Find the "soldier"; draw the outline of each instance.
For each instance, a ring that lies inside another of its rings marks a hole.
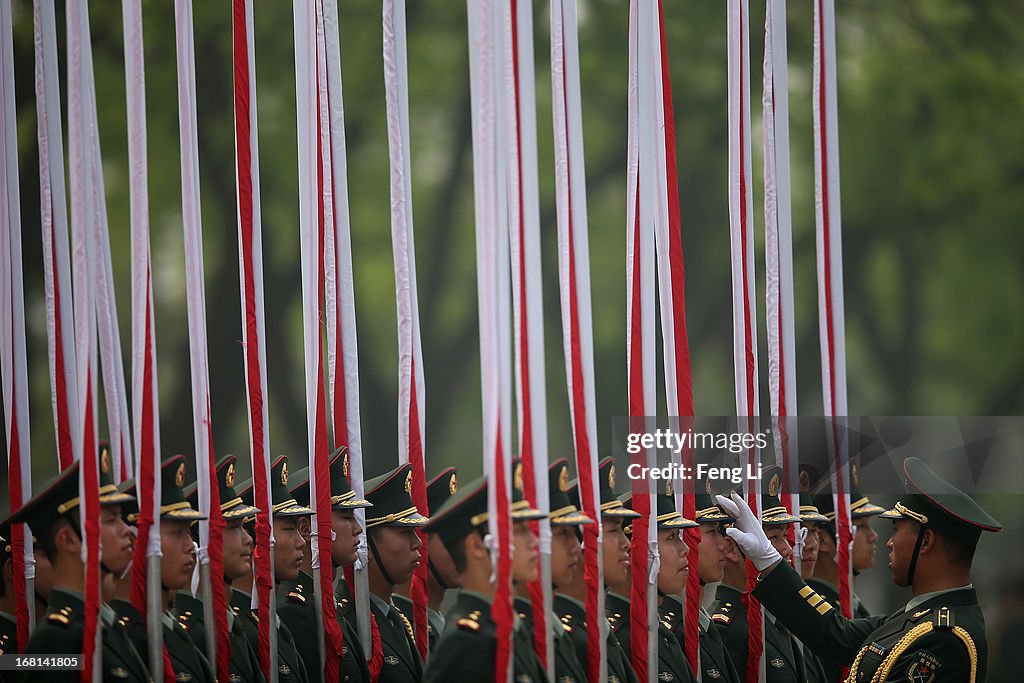
[[[629,555],[630,541],[622,528],[626,520],[637,518],[639,514],[624,507],[614,494],[615,478],[614,460],[607,456],[598,464],[598,474],[602,531],[602,558],[603,574],[606,586],[629,584]],[[576,650],[576,655],[582,666],[586,668],[588,647],[585,601],[589,586],[586,581],[584,563],[580,562],[574,568],[572,582],[558,591],[553,598],[553,610],[567,628],[568,635]],[[606,641],[606,652],[608,683],[637,683],[636,675],[609,623]],[[573,505],[580,509],[578,480],[569,484],[568,496]]]
[[[784,562],[742,500],[736,495],[730,500],[719,497],[719,504],[737,517],[736,528],[728,532],[761,573],[753,595],[783,621],[813,652],[851,666],[849,681],[956,683],[986,680],[988,652],[984,621],[971,580],[971,561],[982,531],[999,532],[1003,527],[968,496],[938,476],[920,460],[912,457],[903,462],[907,493],[882,517],[893,520],[893,532],[888,542],[891,572],[896,585],[912,587],[914,596],[903,609],[888,617],[876,616],[848,620],[799,578],[798,574]]]
[[[11,525],[8,519],[0,523],[0,589],[0,654],[18,654],[18,645],[16,635],[15,607],[14,562],[10,537]],[[34,544],[35,571],[34,586],[34,605],[27,606],[30,610],[34,609],[37,623],[43,617],[47,608],[53,581],[52,568],[48,558],[39,545],[35,537],[26,536],[25,540]],[[13,674],[8,679],[13,680]]]
[[[332,529],[335,537],[332,543],[332,579],[334,570],[353,565],[356,561],[362,528],[354,514],[355,509],[371,507],[371,503],[357,497],[350,485],[348,477],[349,470],[348,449],[342,445],[331,454],[329,462]],[[321,661],[319,644],[315,638],[305,635],[318,633],[313,574],[310,559],[307,554],[303,569],[295,580],[281,582],[278,593],[278,615],[294,634],[303,634],[295,643],[312,681],[322,676],[323,666]],[[337,601],[336,617],[342,633],[342,653],[339,668],[339,680],[370,683],[371,676],[362,644],[352,623],[342,615],[342,603]],[[305,467],[292,477],[293,485],[291,492],[299,504],[309,506],[309,470]],[[311,536],[309,518],[299,518],[299,531],[309,543]],[[326,570],[325,565],[321,560],[321,571]]]
[[[657,513],[657,531],[660,565],[657,582],[659,609],[668,595],[679,594],[684,590],[688,574],[688,548],[682,537],[682,529],[698,527],[696,522],[684,518],[676,509],[672,481],[666,480],[658,483],[662,488],[662,492],[654,496]],[[659,680],[689,682],[695,678],[678,640],[670,629],[672,625],[668,620],[659,619],[657,638]],[[631,662],[630,604],[622,590],[629,591],[629,585],[610,587],[606,607],[612,627],[628,658]],[[632,508],[632,497],[625,497],[624,504],[627,508]]]
[[[487,480],[481,478],[465,486],[440,509],[425,528],[428,533],[437,535],[448,551],[461,578],[462,588],[447,613],[445,629],[429,662],[425,679],[426,683],[489,680],[493,675],[496,651],[496,625],[490,614],[495,588],[491,580],[492,570],[491,556],[485,540],[488,530]],[[527,523],[545,516],[524,499],[517,500],[514,491],[511,515],[513,537],[517,540],[512,560],[512,579],[537,580],[538,541]],[[546,683],[547,678],[525,631],[516,625],[513,636],[513,679],[519,683]]]
[[[549,490],[551,534],[551,581],[555,591],[564,589],[572,585],[575,568],[583,565],[579,525],[595,523],[571,502],[568,495],[569,480],[567,459],[561,458],[552,463],[549,469]],[[586,659],[578,659],[575,646],[570,634],[574,628],[553,615],[549,619],[553,635],[553,649],[555,656],[555,677],[557,681],[567,683],[587,681]],[[516,594],[514,606],[529,636],[530,648],[535,646],[534,616],[527,582],[516,582]],[[522,463],[517,460],[512,462],[514,467],[513,486],[521,489],[522,475]]]
[[[75,461],[11,516],[10,523],[28,522],[53,568],[53,584],[48,610],[32,634],[23,653],[29,656],[82,653],[85,615],[83,594],[86,568],[81,558],[82,541],[80,528],[79,461]],[[133,500],[132,496],[119,492],[113,483],[105,484],[101,477],[99,530],[102,548],[101,571],[121,575],[130,564],[133,538],[121,517],[120,505]],[[103,681],[150,681],[149,672],[135,650],[124,629],[116,623],[112,608],[101,603],[98,627],[101,631]],[[54,671],[47,673],[47,680],[77,682],[81,675],[79,671]],[[109,476],[111,470],[109,460],[101,458],[100,470]],[[37,673],[26,671],[17,676],[19,681],[28,681]]]
[[[226,455],[215,464],[222,518],[225,524],[222,540],[222,577],[211,577],[211,580],[223,580],[226,585],[226,594],[229,600],[231,595],[231,582],[238,578],[252,574],[253,539],[243,527],[243,521],[260,511],[256,508],[244,503],[235,489],[236,456]],[[230,661],[230,683],[244,682],[262,683],[264,679],[256,654],[247,637],[242,621],[229,606],[227,610],[228,640],[231,652]],[[202,596],[196,597],[187,591],[179,591],[175,597],[173,613],[199,650],[207,655]],[[186,491],[186,498],[193,501],[198,499],[198,487],[192,484]],[[211,665],[216,669],[216,662],[211,661]]]
[[[418,512],[411,499],[412,477],[412,465],[406,464],[365,483],[366,497],[372,504],[372,516],[367,516],[368,541],[372,557],[369,567],[370,608],[379,628],[383,655],[383,665],[380,676],[381,683],[421,680],[423,673],[423,662],[417,650],[411,623],[391,601],[395,585],[409,581],[420,560],[419,548],[423,545],[416,531],[430,521]]]
[[[814,496],[814,502],[820,513],[828,519],[820,528],[823,532],[820,536],[818,559],[815,565],[813,577],[807,583],[835,607],[839,608],[837,549],[834,503],[832,493],[823,493]],[[880,515],[884,509],[872,503],[869,498],[861,493],[858,487],[856,466],[851,464],[850,507],[854,536],[854,541],[850,556],[854,576],[874,566],[878,535],[870,525],[871,518]],[[868,617],[870,613],[856,594],[851,591],[851,608],[855,617]]]
[[[164,461],[161,466],[161,505],[156,522],[160,527],[161,547],[160,573],[162,590],[162,603],[167,611],[163,612],[163,642],[177,681],[185,682],[214,683],[214,675],[209,661],[196,647],[183,627],[169,612],[176,592],[189,586],[196,561],[190,528],[195,521],[206,518],[187,501],[182,488],[186,475],[185,456],[178,455]],[[120,624],[126,628],[141,659],[148,661],[148,642],[144,618],[123,593],[130,592],[130,572],[117,582],[121,598],[111,602]],[[137,510],[137,506],[130,504],[132,508]]]
[[[307,521],[313,510],[297,502],[289,490],[288,465],[287,455],[280,455],[271,464],[268,485],[270,489],[272,509],[271,522],[275,541],[273,553],[274,577],[276,583],[296,581],[303,565],[307,545],[298,528],[300,518]],[[306,668],[299,654],[294,635],[278,615],[277,620],[278,680],[284,683],[306,683],[308,679]],[[233,586],[232,610],[241,618],[246,634],[253,649],[258,651],[260,615],[252,609],[251,581],[249,592]],[[239,485],[242,501],[248,505],[253,505],[254,488],[252,479]]]
[[[702,603],[706,585],[721,582],[724,577],[726,544],[725,525],[734,521],[714,504],[711,498],[711,480],[707,480],[706,493],[695,494],[695,520],[700,526],[701,535],[697,555],[697,566],[700,588],[700,600]],[[705,681],[720,681],[724,683],[740,683],[739,675],[717,625],[702,604],[698,611],[698,632],[700,655],[700,663]],[[684,652],[684,605],[679,595],[666,595],[659,612],[662,618],[671,624],[671,629]]]
[[[818,508],[811,492],[817,485],[819,478],[817,470],[811,464],[799,463],[799,493],[801,533],[803,538],[801,546],[800,561],[800,575],[805,580],[809,580],[817,566],[821,542],[822,526],[831,522]]]
[[[460,579],[449,554],[440,540],[431,534],[428,538],[428,565],[429,573],[427,581],[428,595],[427,617],[428,645],[429,651],[433,652],[437,641],[444,628],[444,617],[439,611],[447,590],[461,588]],[[440,508],[457,490],[456,467],[448,467],[427,484],[428,513],[432,513]],[[404,583],[392,596],[392,600],[410,622],[414,622],[412,600],[408,597],[409,585]]]
[[[741,680],[746,680],[749,645],[749,628],[746,605],[742,598],[747,582],[745,559],[735,543],[727,540],[724,547],[726,562],[723,581],[719,586],[716,595],[717,602],[712,617],[717,624]],[[807,681],[806,665],[800,649],[788,632],[770,613],[766,612],[763,624],[764,631],[766,680],[770,682]],[[788,513],[778,497],[781,489],[782,469],[773,465],[762,470],[761,523],[774,548],[788,561],[792,554],[792,549],[786,538],[788,526],[799,522],[799,518]],[[726,510],[727,514],[734,517],[731,510]]]

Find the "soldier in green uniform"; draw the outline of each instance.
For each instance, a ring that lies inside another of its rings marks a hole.
[[[672,480],[659,481],[661,492],[655,496],[657,515],[657,533],[660,564],[657,581],[658,601],[659,609],[668,595],[683,593],[689,569],[687,558],[689,549],[682,537],[682,529],[698,527],[697,523],[683,517],[676,509]],[[659,619],[656,642],[658,655],[658,679],[662,681],[678,681],[687,682],[696,680],[678,640],[671,630],[672,624],[665,619]],[[630,589],[628,584],[609,587],[606,608],[612,628],[625,652],[628,660],[632,660],[631,647],[630,602],[626,596]],[[628,508],[632,508],[632,497],[626,494],[622,503]]]
[[[27,655],[81,654],[85,619],[84,586],[86,569],[81,559],[81,547],[79,483],[79,461],[75,461],[11,516],[11,523],[28,522],[53,568],[53,586],[47,611],[34,630],[23,653]],[[121,575],[129,566],[132,550],[132,535],[121,517],[120,505],[133,500],[132,496],[119,492],[115,484],[107,483],[101,478],[99,491],[100,503],[99,531],[102,548],[101,571]],[[115,621],[113,609],[101,603],[98,627],[101,631],[102,645],[101,662],[104,681],[150,681],[150,676],[146,666],[135,650],[124,628]],[[77,682],[80,678],[80,671],[47,671],[47,680]],[[19,674],[18,681],[27,681],[38,674],[28,671]],[[110,474],[110,463],[101,458],[100,470]]]
[[[163,604],[166,610],[163,614],[163,645],[167,652],[176,680],[183,682],[215,683],[210,663],[189,637],[186,631],[169,612],[176,592],[189,586],[196,561],[190,527],[195,521],[206,518],[186,499],[182,488],[187,474],[184,456],[178,455],[164,461],[161,466],[160,482],[161,502],[158,521],[161,539],[161,557],[160,566]],[[144,617],[129,600],[131,577],[130,572],[117,582],[119,599],[112,600],[111,605],[118,617],[118,623],[125,627],[142,661],[149,661],[148,641]],[[125,507],[131,509],[128,518],[136,518],[137,505],[126,502]],[[126,482],[121,490],[134,490],[133,482]],[[140,543],[146,543],[146,539],[136,539]]]
[[[568,495],[569,483],[568,460],[562,457],[550,465],[548,475],[551,534],[551,579],[554,590],[558,591],[569,587],[573,582],[575,567],[583,565],[580,525],[595,523],[571,502]],[[577,657],[575,645],[571,636],[572,628],[555,615],[549,615],[547,620],[552,631],[555,662],[555,680],[566,683],[587,681],[586,659],[581,660]],[[537,636],[534,627],[534,616],[527,582],[517,582],[514,606],[529,636],[531,649]],[[515,487],[520,488],[522,479],[522,462],[515,459],[513,481]]]
[[[216,463],[215,470],[218,484],[221,512],[225,525],[222,542],[222,559],[223,577],[211,577],[211,580],[223,580],[226,585],[226,594],[229,601],[231,594],[231,581],[252,573],[253,539],[243,527],[243,521],[260,511],[256,508],[244,503],[235,489],[236,457],[227,454]],[[228,638],[231,650],[230,663],[230,683],[262,683],[264,679],[255,650],[250,644],[241,619],[227,606]],[[193,596],[189,591],[179,591],[175,597],[173,613],[198,649],[206,655],[205,628],[203,606],[203,596]],[[191,501],[198,500],[198,489],[193,485],[186,490],[186,497]],[[211,661],[211,666],[216,670],[216,662]]]
[[[395,585],[408,582],[420,561],[419,547],[423,546],[416,531],[430,521],[418,512],[412,501],[412,465],[405,464],[365,483],[366,497],[373,506],[366,518],[369,547],[372,555],[369,566],[370,609],[379,629],[383,654],[383,664],[379,680],[383,683],[398,683],[408,681],[419,681],[423,675],[423,662],[417,649],[411,623],[391,601]]]
[[[460,578],[449,555],[442,542],[431,534],[428,538],[428,602],[427,611],[428,651],[433,652],[438,639],[444,628],[444,617],[439,611],[447,590],[461,588]],[[457,472],[455,467],[447,467],[428,483],[426,489],[429,513],[436,511],[457,491]],[[414,621],[414,605],[408,594],[410,585],[404,583],[392,596],[392,600],[410,622]]]
[[[716,623],[742,681],[746,678],[749,643],[749,625],[746,607],[742,597],[746,589],[747,574],[744,556],[732,541],[725,541],[726,562],[723,582],[718,587],[712,620]],[[767,611],[763,623],[766,680],[772,682],[807,681],[807,673],[802,651],[786,629]],[[788,513],[779,498],[783,473],[781,468],[774,466],[762,469],[761,525],[773,545],[787,562],[793,554],[786,537],[788,525],[799,523],[799,518]]]
[[[310,559],[306,557],[303,569],[295,579],[281,582],[278,592],[278,615],[294,634],[300,634],[296,641],[296,646],[311,680],[318,680],[323,671],[318,640],[308,635],[318,633],[313,572]],[[369,502],[356,496],[349,482],[349,464],[347,447],[341,446],[331,454],[329,464],[332,529],[335,537],[332,543],[331,572],[355,563],[362,529],[354,513],[356,509],[371,507]],[[342,634],[342,653],[339,665],[339,682],[369,682],[371,678],[363,646],[352,623],[342,615],[342,604],[338,601],[336,615]],[[292,477],[292,494],[299,504],[309,506],[309,470],[305,467]],[[309,543],[311,531],[308,518],[299,518],[299,531]],[[326,564],[321,559],[321,571],[326,570]]]
[[[710,494],[712,481],[708,479],[706,492],[695,494],[695,521],[700,525],[701,537],[697,552],[697,569],[699,577],[701,602],[707,584],[722,582],[724,577],[726,540],[724,528],[734,520],[714,504]],[[704,681],[720,681],[724,683],[741,683],[738,673],[717,625],[702,604],[698,612],[698,632],[701,667]],[[684,639],[685,626],[683,617],[684,603],[679,595],[667,595],[663,601],[659,611],[661,618],[668,623],[680,646],[685,652]]]
[[[485,541],[488,530],[487,480],[480,478],[461,488],[436,514],[425,528],[428,533],[437,535],[448,551],[461,578],[462,588],[447,612],[445,629],[427,667],[425,679],[427,683],[448,683],[452,681],[476,681],[493,679],[496,653],[496,625],[490,612],[496,588],[491,581],[492,565],[490,552]],[[526,580],[537,580],[539,555],[537,538],[530,529],[528,521],[544,518],[543,514],[514,492],[510,513],[514,536],[517,540],[512,561],[512,574]],[[513,679],[518,683],[546,683],[547,678],[526,632],[515,620],[512,651]]]
[[[0,525],[0,654],[18,654],[17,627],[14,614],[16,609],[16,589],[14,583],[14,560],[12,555],[13,549],[10,539],[11,524],[9,520],[4,520]],[[39,545],[36,538],[26,535],[25,540],[34,544],[35,571],[34,586],[34,605],[28,605],[28,610],[35,610],[36,621],[42,619],[47,608],[53,581],[52,569],[49,560]],[[13,673],[7,678],[13,681]]]
[[[806,581],[812,576],[818,560],[821,536],[823,532],[820,526],[828,523],[829,519],[818,510],[811,492],[816,487],[819,478],[817,470],[811,464],[799,463],[799,514],[801,526],[799,544],[800,575]],[[808,683],[838,683],[839,673],[838,668],[833,677],[828,674],[825,662],[804,647],[802,643],[797,643],[803,654],[807,675]]]
[[[893,533],[889,540],[890,569],[896,585],[912,587],[914,598],[889,617],[877,616],[847,620],[788,567],[738,495],[730,499],[719,498],[719,504],[737,517],[736,527],[728,532],[761,573],[753,595],[783,621],[813,652],[851,667],[848,681],[955,683],[986,680],[988,651],[984,620],[971,579],[971,562],[982,531],[998,532],[1003,528],[971,498],[938,476],[918,458],[908,458],[904,463],[907,493],[882,517],[893,520]]]
[[[297,502],[289,489],[288,461],[286,455],[280,455],[271,464],[268,485],[270,489],[272,510],[271,523],[275,541],[273,553],[274,577],[276,583],[297,580],[303,564],[308,545],[298,529],[300,519],[308,520],[313,510]],[[308,679],[306,668],[298,652],[295,637],[286,624],[277,615],[277,658],[278,680],[282,683],[306,683]],[[232,609],[241,620],[248,639],[254,650],[258,650],[260,616],[252,607],[252,583],[248,582],[249,591],[233,586]],[[239,485],[240,495],[244,504],[253,505],[254,489],[252,479]],[[276,593],[273,598],[277,602]]]
[[[624,507],[614,493],[615,479],[614,461],[610,456],[598,462],[598,475],[602,532],[602,558],[603,574],[606,586],[629,584],[629,555],[630,541],[622,528],[626,520],[637,518],[639,514]],[[566,628],[567,634],[575,647],[577,659],[586,668],[588,647],[585,602],[587,592],[590,587],[585,579],[584,563],[580,562],[574,568],[572,582],[558,591],[553,598],[553,609]],[[637,683],[636,675],[609,623],[606,641],[606,654],[608,683]],[[568,496],[572,504],[580,508],[578,480],[569,484]]]

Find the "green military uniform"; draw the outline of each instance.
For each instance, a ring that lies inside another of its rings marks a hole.
[[[85,616],[84,597],[78,592],[60,585],[60,578],[55,576],[55,585],[52,591],[47,612],[37,624],[24,650],[24,655],[49,655],[82,653]],[[79,529],[74,513],[79,511],[79,473],[80,461],[76,461],[43,487],[42,491],[34,496],[10,517],[10,523],[27,523],[39,534],[45,533],[64,517],[75,529]],[[101,668],[104,681],[150,681],[148,669],[135,650],[124,628],[118,624],[110,607],[101,603],[98,624],[102,639]],[[113,481],[109,451],[101,448],[99,454],[99,502],[101,507],[117,506],[134,501],[134,496],[119,491]],[[47,680],[77,682],[80,678],[80,671],[47,672]],[[26,682],[38,674],[34,672],[21,672],[16,679]]]
[[[295,517],[307,517],[313,514],[313,510],[297,501],[289,489],[288,459],[286,455],[280,455],[271,463],[269,481],[272,509],[272,519]],[[278,678],[281,683],[304,683],[308,681],[307,670],[297,650],[296,642],[291,631],[278,617],[276,626],[278,631],[277,644],[277,660]],[[246,634],[253,649],[258,651],[260,615],[251,608],[251,594],[234,589],[234,593],[239,597],[232,599],[232,609],[241,620]],[[238,485],[242,504],[254,506],[254,485],[251,479]],[[275,608],[277,600],[275,596]]]
[[[427,609],[427,627],[429,643],[428,648],[431,653],[436,646],[436,643],[444,629],[445,619],[443,615],[428,606]],[[400,611],[408,622],[412,623],[414,618],[414,605],[412,601],[409,597],[396,593],[391,596],[392,602]]]
[[[585,605],[577,599],[557,593],[553,599],[553,609],[565,625],[569,627],[570,636],[576,649],[577,659],[586,667],[588,644],[586,625]],[[637,518],[639,514],[623,506],[621,501],[615,496],[615,469],[613,457],[608,456],[598,462],[599,501],[602,520],[615,520],[621,523]],[[631,664],[609,623],[606,651],[607,670],[609,683],[631,683],[637,680]],[[571,503],[582,510],[577,479],[569,484],[568,494]]]
[[[659,622],[657,634],[658,662],[658,679],[662,681],[692,681],[696,680],[685,654],[681,642],[672,631],[672,623],[659,615]],[[657,514],[657,526],[658,530],[696,528],[699,524],[685,518],[676,510],[674,493],[671,480],[666,480],[662,491],[654,496]],[[631,653],[630,610],[629,599],[608,591],[606,602],[606,610],[614,631],[629,660],[632,661]],[[621,498],[625,508],[632,508],[632,497],[628,493]],[[662,602],[667,598],[663,595],[658,595]]]
[[[749,624],[742,590],[724,583],[718,586],[715,608],[711,617],[718,626],[724,645],[729,652],[741,680],[745,680],[749,647]],[[770,683],[787,683],[793,681],[807,682],[806,666],[801,649],[788,632],[771,614],[766,613],[763,622],[766,680]],[[778,497],[781,490],[783,472],[780,467],[773,466],[762,469],[761,518],[762,526],[782,526],[797,523],[801,520],[787,511]]]
[[[968,586],[918,595],[902,609],[887,617],[879,616],[847,620],[836,609],[802,581],[795,571],[782,562],[763,573],[754,595],[784,621],[809,648],[822,656],[851,666],[849,680],[858,683],[863,681],[929,683],[985,681],[987,672],[987,642],[984,619],[973,588]],[[880,515],[888,519],[912,519],[920,524],[918,541],[928,528],[945,537],[976,546],[982,531],[1000,532],[1001,525],[965,494],[943,480],[917,458],[908,458],[904,464],[908,492],[893,509]],[[912,585],[920,544],[911,558],[907,584]]]
[[[445,615],[446,625],[427,667],[425,681],[435,682],[492,680],[497,647],[497,628],[492,616],[492,598],[463,588]],[[488,523],[487,482],[485,478],[479,478],[463,488],[438,510],[424,529],[428,534],[437,534],[448,550],[471,533],[487,534]],[[533,648],[532,638],[516,619],[512,637],[512,652],[513,680],[517,683],[547,683],[547,676]],[[510,516],[513,521],[542,519],[545,515],[522,496],[521,477],[513,476],[514,483]]]
[[[799,515],[802,527],[809,530],[805,533],[812,533],[808,524],[814,524],[820,527],[829,523],[829,519],[819,511],[811,491],[816,489],[820,478],[818,471],[814,466],[808,463],[799,463]],[[825,663],[817,656],[797,641],[795,647],[800,648],[804,661],[808,683],[838,683],[839,672],[831,679],[826,672]]]
[[[215,678],[210,663],[202,652],[192,642],[187,633],[176,619],[164,612],[163,619],[163,644],[171,663],[176,680],[184,682],[214,683]],[[193,507],[182,488],[186,477],[186,465],[184,456],[176,455],[162,462],[160,475],[161,497],[160,519],[196,521],[206,518]],[[124,627],[142,661],[149,661],[148,640],[144,617],[129,601],[113,600],[111,604],[120,625]],[[130,520],[137,518],[137,505],[131,501],[122,508],[123,517]],[[129,480],[123,483],[119,490],[134,493],[134,482]]]
[[[423,675],[423,662],[417,649],[411,622],[390,601],[390,594],[385,598],[370,594],[370,610],[379,628],[383,657],[383,664],[379,680],[383,683],[399,683],[407,681],[419,681]],[[387,526],[420,528],[430,521],[418,512],[411,499],[412,477],[412,466],[407,463],[365,483],[366,497],[373,507],[366,517],[366,529]],[[394,586],[378,557],[373,538],[369,536],[369,545],[373,559],[384,578]]]
[[[227,609],[228,638],[231,651],[229,666],[230,683],[262,683],[264,679],[255,648],[250,644],[243,622],[231,608],[232,588],[228,577],[221,577],[225,582],[225,594],[229,604]],[[235,489],[236,456],[226,455],[215,464],[222,519],[227,523],[252,516],[259,512],[258,508],[245,504]],[[206,656],[206,644],[203,600],[181,590],[175,597],[172,614],[197,649]],[[187,500],[197,501],[198,490],[193,484],[184,493]],[[216,669],[216,662],[211,662],[212,669]]]
[[[299,634],[295,644],[299,655],[306,665],[306,671],[311,680],[317,680],[322,674],[319,642],[305,635],[317,633],[314,577],[301,571],[297,579],[279,584],[277,610],[281,621],[295,634]],[[342,635],[342,651],[339,664],[339,681],[370,682],[370,673],[362,644],[353,626],[355,615],[353,610],[350,618],[343,617],[343,610],[350,602],[336,598],[336,615]],[[329,458],[330,494],[331,509],[352,510],[371,507],[369,502],[357,496],[349,481],[349,456],[347,447],[341,446],[331,453]],[[291,494],[300,505],[310,506],[309,469],[304,467],[291,477]]]

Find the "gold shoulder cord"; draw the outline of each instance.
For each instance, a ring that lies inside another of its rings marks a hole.
[[[878,670],[872,679],[872,683],[881,683],[885,681],[898,658],[905,652],[916,639],[932,631],[934,627],[933,622],[929,621],[916,626],[901,638],[886,657]],[[970,683],[975,683],[977,668],[977,650],[972,638],[966,630],[961,627],[957,626],[951,630],[962,642],[967,650],[970,662]],[[855,674],[861,658],[866,650],[866,647],[859,654],[851,670],[848,681],[855,681]]]

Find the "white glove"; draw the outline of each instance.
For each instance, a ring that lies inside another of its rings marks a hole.
[[[736,492],[731,492],[731,500],[720,496],[716,496],[716,501],[726,513],[735,518],[735,526],[726,529],[727,534],[754,565],[758,571],[762,571],[772,566],[782,559],[780,553],[774,548],[764,532],[760,521],[756,518],[748,505]]]

